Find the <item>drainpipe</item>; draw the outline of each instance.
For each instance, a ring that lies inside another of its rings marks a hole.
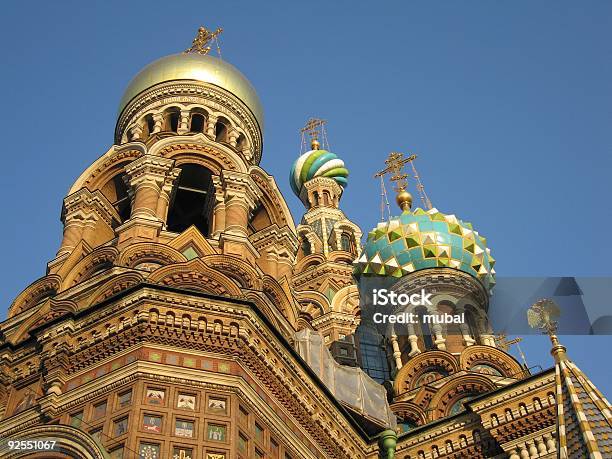
[[[397,443],[397,433],[393,430],[384,430],[379,436],[379,444],[382,455],[381,457],[385,459],[395,459],[395,451]]]

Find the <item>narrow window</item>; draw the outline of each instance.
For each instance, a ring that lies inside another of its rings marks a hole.
[[[179,119],[180,115],[179,109],[175,107],[167,109],[164,113],[164,131],[176,132],[178,128]]]
[[[341,238],[341,250],[348,252],[351,252],[351,245],[350,236],[346,233],[342,233]]]
[[[228,130],[229,122],[223,118],[219,118],[216,124],[215,129],[215,138],[216,142],[223,142],[228,143]]]
[[[191,119],[190,132],[203,132],[204,130],[205,122],[205,118],[203,114],[199,113],[196,113],[192,114]]]
[[[186,230],[189,226],[194,225],[204,236],[208,236],[210,228],[210,223],[212,212],[212,204],[213,188],[211,174],[209,170],[201,166],[193,164],[185,164],[180,166],[181,172],[179,178],[176,192],[168,214],[167,227],[169,231],[180,232]]]

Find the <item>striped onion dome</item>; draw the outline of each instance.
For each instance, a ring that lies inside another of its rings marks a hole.
[[[327,177],[333,179],[343,188],[347,186],[347,179],[349,172],[345,167],[344,162],[335,154],[326,150],[314,149],[303,154],[296,160],[291,169],[290,178],[290,185],[295,194],[299,196],[304,183],[316,177]]]
[[[446,215],[434,208],[428,211],[418,208],[413,211],[405,211],[400,216],[391,218],[388,222],[379,223],[369,234],[360,256],[354,263],[354,274],[357,279],[361,276],[390,276],[399,278],[417,270],[440,267],[453,268],[467,273],[480,280],[484,287],[490,292],[495,283],[494,259],[484,237],[480,236],[470,223],[460,220],[453,215]]]

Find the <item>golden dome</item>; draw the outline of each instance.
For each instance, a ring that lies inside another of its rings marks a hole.
[[[143,91],[160,83],[177,80],[194,80],[218,86],[230,92],[244,102],[256,118],[261,130],[263,130],[263,110],[258,96],[254,88],[244,75],[232,65],[218,58],[212,56],[193,53],[181,53],[167,56],[159,59],[148,65],[137,74],[130,82],[121,100],[119,107],[119,115],[123,111],[130,101]]]

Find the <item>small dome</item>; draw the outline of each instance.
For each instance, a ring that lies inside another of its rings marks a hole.
[[[318,177],[327,177],[333,179],[343,188],[347,186],[348,182],[347,178],[349,173],[345,166],[343,161],[335,154],[326,150],[317,150],[309,151],[303,154],[296,160],[291,169],[290,176],[290,185],[295,194],[299,196],[304,183],[313,178]]]
[[[232,65],[214,56],[191,53],[182,53],[163,57],[146,66],[132,79],[124,93],[119,106],[119,115],[131,101],[143,91],[160,83],[177,80],[187,80],[198,81],[215,85],[230,92],[244,102],[256,118],[261,130],[263,131],[263,110],[258,96],[254,88],[244,75]]]
[[[360,257],[354,263],[354,275],[358,278],[363,275],[402,277],[412,272],[427,268],[444,267],[458,269],[479,279],[488,291],[495,285],[494,260],[486,243],[486,239],[474,231],[470,223],[461,221],[453,215],[445,215],[434,208],[428,211],[418,208],[413,212],[405,212],[387,222],[379,223],[377,227],[370,232]]]

